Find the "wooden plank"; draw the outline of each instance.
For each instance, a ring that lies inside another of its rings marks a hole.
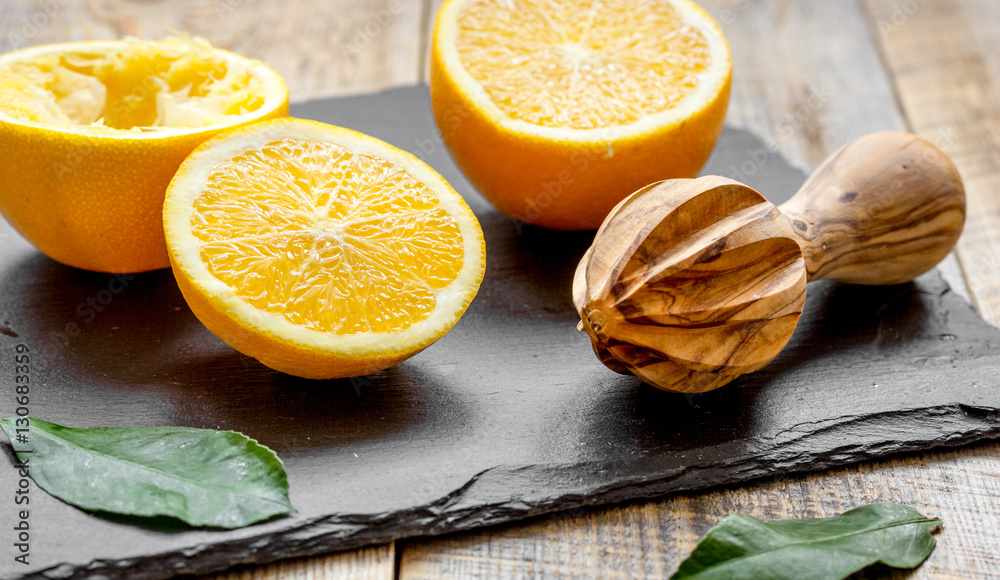
[[[0,4],[0,51],[46,43],[98,39],[111,39],[126,36],[159,39],[170,34],[172,29],[203,37],[217,46],[263,60],[275,68],[287,80],[293,101],[350,93],[365,92],[420,81],[422,32],[426,13],[424,0],[332,0],[324,2],[294,1],[275,3],[262,0],[187,0],[172,2],[137,3],[124,0],[13,0]]]
[[[709,527],[731,512],[740,512],[766,519],[832,516],[862,504],[881,501],[904,502],[945,520],[940,546],[913,578],[981,578],[1000,569],[992,541],[1000,535],[1000,502],[994,499],[1000,489],[1000,445],[994,444],[960,452],[950,451],[893,459],[817,475],[799,476],[732,489],[672,497],[660,502],[592,511],[436,539],[401,542],[400,579],[561,577],[658,578],[669,576]],[[734,55],[734,81],[728,123],[761,133],[775,149],[805,169],[814,167],[840,145],[875,130],[906,130],[907,123],[896,102],[894,90],[882,62],[867,14],[858,4],[839,0],[796,2],[777,0],[702,0],[702,4],[722,23]],[[942,148],[948,146],[949,134],[932,130],[924,135]],[[948,261],[951,281],[962,290],[954,261]]]
[[[394,577],[395,561],[394,547],[392,543],[354,551],[336,553],[320,557],[283,561],[263,566],[249,566],[237,567],[219,574],[200,577],[204,580],[390,580]]]
[[[445,538],[408,541],[402,545],[401,580],[433,579],[593,578],[665,578],[672,574],[706,531],[727,515],[737,512],[764,519],[827,517],[869,502],[897,502],[912,505],[924,514],[942,517],[944,523],[935,552],[921,568],[908,578],[991,578],[1000,571],[1000,559],[995,548],[995,539],[1000,536],[1000,504],[995,499],[1000,490],[996,464],[997,445],[990,445],[959,451],[936,452],[919,457],[889,460],[841,469],[818,476],[799,476],[697,494],[675,496],[659,502],[552,517],[530,523],[450,536]]]
[[[942,141],[941,146],[955,161],[966,184],[968,205],[966,229],[957,252],[969,285],[972,299],[985,318],[1000,324],[1000,198],[996,193],[1000,187],[1000,36],[1000,3],[988,0],[942,0],[931,2],[924,0],[868,0],[875,36],[880,43],[899,94],[900,101],[915,132]]]
[[[851,140],[873,131],[905,129],[906,124],[899,110],[863,13],[854,2],[823,0],[809,2],[725,0],[713,0],[700,2],[722,25],[733,54],[733,89],[727,122],[756,132],[794,163],[805,169],[815,167],[832,151]]]
[[[513,569],[557,577],[576,569],[582,576],[667,575],[703,531],[727,512],[742,511],[769,518],[829,515],[868,501],[904,501],[946,519],[940,547],[916,577],[983,577],[998,570],[992,545],[983,545],[997,534],[997,445],[959,453],[950,452],[896,460],[826,474],[692,496],[679,496],[659,503],[608,510],[441,540],[407,544],[402,577],[435,577],[427,573],[437,553],[445,577],[511,576]],[[723,23],[734,49],[738,69],[730,120],[771,136],[784,153],[803,165],[814,165],[831,147],[869,130],[902,127],[899,112],[884,105],[885,81],[870,74],[869,51],[853,7],[832,0],[810,3],[716,0],[706,3]],[[429,24],[432,10],[412,11],[392,21],[356,58],[335,68],[307,61],[333,58],[339,45],[327,37],[317,46],[295,40],[307,34],[349,38],[351,29],[365,22],[365,14],[350,7],[376,2],[328,2],[329,8],[286,2],[280,15],[268,15],[263,1],[219,0],[232,9],[212,28],[204,19],[187,29],[219,44],[271,62],[286,76],[296,99],[367,90],[415,80],[410,55],[420,59],[420,43],[402,30],[404,21]],[[161,23],[183,23],[182,14],[214,14],[220,2],[142,4],[141,12],[122,1],[85,2],[60,0],[53,16],[44,11],[54,3],[14,1],[0,4],[0,50],[12,48],[11,38],[26,43],[117,37],[124,33],[162,35]],[[947,149],[950,132],[924,131],[908,99],[900,71],[905,72],[887,47],[887,58],[896,73],[904,105],[916,128]],[[980,57],[970,72],[957,67],[958,58],[927,74],[982,75],[982,69],[993,67],[986,78],[995,78],[996,50]],[[994,20],[978,20],[991,3],[981,0],[963,16],[982,37]],[[810,83],[826,73],[837,80],[832,87],[819,86],[823,106],[810,106]],[[991,92],[979,90],[968,96],[978,112],[995,101],[975,102]],[[276,25],[277,18],[289,18],[288,13],[312,26]],[[981,134],[963,141],[971,150],[989,143]],[[873,13],[891,15],[894,4],[873,2]],[[907,19],[912,25],[932,14],[921,0],[921,11]],[[910,55],[914,60],[944,53],[922,48]],[[955,43],[971,26],[950,24]],[[831,37],[851,34],[862,40],[829,44]],[[943,2],[952,18],[964,10],[954,2]],[[37,32],[23,26],[26,17],[44,23]],[[396,47],[389,56],[381,46],[390,35]],[[483,553],[491,560],[476,566],[462,562],[475,562]],[[789,90],[791,80],[799,81],[797,93]],[[984,265],[996,264],[992,257],[979,259]],[[339,17],[320,18],[317,9]],[[865,57],[853,62],[847,55],[859,53]],[[833,73],[823,59],[835,59]],[[315,23],[326,21],[336,34]],[[984,155],[998,151],[995,147],[983,148]],[[986,293],[976,293],[981,307]],[[968,91],[968,79],[957,85]],[[910,81],[919,87],[921,76]],[[983,267],[978,272],[1000,271]],[[996,221],[992,214],[983,223]]]
[[[433,38],[433,33],[437,11],[445,0],[427,0],[426,16],[423,29],[426,41],[425,42],[426,47],[421,65],[421,82],[429,82],[429,67],[430,45]]]

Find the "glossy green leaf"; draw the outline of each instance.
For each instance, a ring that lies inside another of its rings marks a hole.
[[[920,565],[934,549],[936,541],[930,534],[931,529],[941,524],[941,520],[926,518],[912,508],[904,505],[885,503],[859,507],[832,518],[765,522],[740,514],[728,516],[708,532],[670,580],[692,579],[703,580],[715,579],[832,580],[844,578],[872,564],[880,563],[897,568],[914,568]]]
[[[272,450],[237,432],[179,427],[116,427],[68,428],[31,417],[26,441],[14,444],[17,434],[14,418],[0,420],[0,425],[11,441],[19,459],[28,461],[29,475],[40,487],[59,499],[83,509],[138,516],[172,516],[194,526],[237,528],[293,511],[288,494],[288,483],[283,464]]]

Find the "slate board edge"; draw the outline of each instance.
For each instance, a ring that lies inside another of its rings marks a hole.
[[[17,578],[59,579],[89,577],[155,580],[179,574],[205,574],[244,564],[263,564],[283,559],[318,555],[420,536],[432,536],[516,521],[567,510],[660,498],[672,493],[706,489],[778,475],[809,473],[903,453],[963,446],[982,441],[1000,439],[1000,409],[954,404],[898,411],[893,418],[925,424],[920,419],[933,417],[935,426],[954,426],[951,430],[904,441],[868,443],[818,454],[803,454],[798,444],[805,437],[776,443],[774,457],[746,456],[737,462],[697,465],[603,486],[596,474],[616,467],[612,465],[593,465],[589,473],[594,479],[572,488],[565,486],[545,498],[520,499],[492,504],[486,513],[478,514],[482,509],[454,508],[467,495],[481,488],[489,489],[490,478],[510,476],[513,472],[540,481],[557,479],[560,466],[535,466],[490,469],[479,474],[448,495],[408,511],[383,514],[341,514],[318,518],[278,532],[225,543],[207,544],[132,560],[98,560],[82,565],[66,563]],[[884,425],[885,413],[856,419],[823,432],[837,438],[842,429]],[[714,482],[708,487],[699,483],[707,479]]]

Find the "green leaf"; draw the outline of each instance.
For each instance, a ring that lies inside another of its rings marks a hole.
[[[42,488],[57,498],[83,509],[138,516],[172,516],[194,526],[237,528],[293,511],[288,494],[288,483],[283,464],[273,451],[240,433],[180,427],[116,427],[70,428],[29,417],[30,425],[26,442],[17,439],[17,418],[2,419],[0,423],[21,461],[27,460],[30,477]]]
[[[670,580],[692,579],[703,580],[716,579],[835,580],[844,578],[872,564],[880,563],[897,568],[916,568],[930,555],[936,543],[929,530],[941,524],[941,520],[925,518],[913,508],[899,504],[884,503],[862,506],[832,518],[763,522],[741,514],[731,515],[710,530]]]

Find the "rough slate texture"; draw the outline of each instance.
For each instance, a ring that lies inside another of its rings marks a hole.
[[[11,385],[14,345],[25,342],[33,351],[31,414],[68,425],[178,425],[239,430],[276,450],[286,462],[297,515],[230,532],[190,530],[162,521],[133,526],[86,514],[31,488],[31,569],[39,577],[101,576],[155,578],[352,547],[408,536],[443,533],[586,505],[647,497],[796,470],[813,470],[903,451],[962,444],[1000,434],[1000,331],[987,324],[933,272],[913,284],[879,288],[820,283],[810,285],[803,320],[785,353],[766,369],[713,393],[694,396],[668,394],[606,370],[593,355],[570,302],[571,273],[592,236],[527,228],[492,211],[459,175],[436,138],[424,86],[369,96],[319,101],[293,107],[293,114],[361,129],[421,155],[463,193],[480,216],[488,241],[488,274],[478,297],[452,333],[410,361],[363,379],[316,382],[284,376],[234,352],[204,329],[187,309],[168,270],[134,277],[90,323],[81,306],[108,286],[111,276],[74,270],[45,259],[3,225],[0,236],[0,354],[0,382]],[[707,171],[743,178],[777,203],[786,199],[805,177],[747,133],[728,129]],[[10,531],[0,533],[0,576],[13,577],[28,571],[15,564]],[[0,496],[13,497],[15,470],[1,465]],[[83,328],[78,337],[60,337],[58,333],[71,321]],[[13,394],[7,390],[0,401],[4,415],[11,415]],[[17,515],[12,501],[0,509],[5,523]]]

